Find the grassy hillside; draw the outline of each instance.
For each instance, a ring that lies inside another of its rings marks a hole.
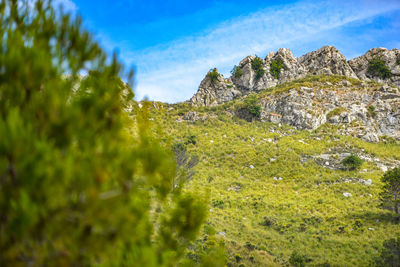
[[[389,212],[378,208],[378,195],[381,187],[382,165],[395,165],[400,158],[400,145],[394,141],[376,144],[368,143],[353,137],[338,135],[334,126],[326,125],[314,131],[299,131],[288,126],[255,121],[249,122],[234,116],[226,110],[235,103],[212,108],[191,108],[185,104],[173,105],[154,103],[153,118],[161,130],[169,135],[168,143],[186,147],[188,155],[197,160],[193,161],[193,173],[186,187],[206,192],[209,196],[209,213],[207,222],[204,226],[199,242],[205,242],[211,238],[224,243],[229,266],[272,266],[289,265],[289,260],[292,254],[296,252],[308,261],[307,266],[371,266],[383,241],[389,238],[400,235],[400,229]],[[365,159],[360,169],[353,171],[341,169],[340,158],[341,153],[354,153]],[[189,111],[197,111],[199,117],[207,117],[194,122],[182,120],[182,116]],[[296,82],[296,86],[301,86],[303,82],[312,87],[316,79],[307,79]],[[370,186],[362,182],[369,179],[373,182]],[[281,91],[285,87],[281,86],[275,89]]]

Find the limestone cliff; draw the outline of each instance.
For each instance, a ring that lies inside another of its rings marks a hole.
[[[258,95],[258,104],[260,108],[260,115],[256,119],[242,109],[231,112],[248,120],[255,119],[290,125],[298,129],[315,129],[326,123],[336,125],[342,134],[356,136],[370,142],[378,142],[380,138],[386,136],[400,140],[400,50],[396,49],[375,48],[370,50],[365,54],[349,61],[333,46],[324,46],[318,50],[306,54],[298,58],[294,57],[289,49],[281,48],[276,53],[271,52],[263,60],[254,56],[249,56],[242,60],[237,67],[240,72],[226,79],[220,75],[213,81],[209,75],[202,81],[198,91],[189,101],[195,106],[214,106],[241,97],[283,84],[281,87],[264,91]],[[302,78],[303,82],[285,83]],[[323,74],[329,76],[312,76]],[[257,60],[257,67],[253,65]]]
[[[400,94],[397,88],[386,86],[377,87],[373,85],[362,83],[353,84],[347,80],[343,80],[339,84],[333,85],[326,83],[314,84],[313,88],[305,87],[301,87],[298,89],[291,89],[280,94],[270,94],[260,99],[261,112],[260,119],[263,121],[270,121],[276,123],[283,123],[293,126],[298,129],[315,129],[326,123],[339,126],[339,130],[342,134],[356,136],[370,142],[378,142],[380,136],[388,136],[400,140]]]
[[[396,49],[388,50],[384,48],[375,48],[370,50],[365,54],[357,58],[347,61],[344,55],[339,52],[335,47],[329,46],[325,46],[315,51],[313,51],[298,58],[294,57],[289,49],[283,48],[279,49],[276,53],[271,52],[263,59],[257,59],[261,61],[261,76],[257,76],[257,71],[253,66],[256,56],[249,56],[245,58],[239,63],[240,75],[233,75],[226,79],[220,76],[216,82],[211,82],[210,77],[206,76],[201,83],[197,92],[189,101],[196,106],[214,106],[234,99],[239,96],[246,95],[254,91],[258,91],[272,87],[286,82],[305,77],[309,75],[325,74],[332,75],[341,75],[358,79],[376,81],[393,86],[400,86],[400,50]],[[370,70],[370,61],[379,59],[387,68],[391,75],[384,76],[378,75]],[[272,70],[274,62],[279,62],[279,75],[274,75]]]

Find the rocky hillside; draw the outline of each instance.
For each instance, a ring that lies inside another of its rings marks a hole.
[[[279,49],[276,53],[271,52],[263,59],[253,56],[249,56],[243,59],[234,69],[231,77],[225,79],[221,74],[217,77],[207,74],[201,83],[197,92],[189,101],[196,106],[214,106],[234,99],[239,96],[248,94],[253,91],[258,91],[311,75],[325,74],[330,75],[340,75],[367,81],[375,81],[392,86],[396,87],[400,86],[400,50],[396,49],[388,50],[384,48],[375,48],[370,50],[365,54],[357,58],[347,61],[344,55],[339,52],[335,47],[329,46],[324,46],[318,50],[310,52],[298,58],[294,57],[290,50],[285,48]]]
[[[257,119],[290,125],[298,129],[315,129],[326,123],[341,125],[343,134],[352,134],[370,142],[377,142],[382,135],[400,139],[400,50],[396,49],[375,48],[360,57],[348,61],[335,47],[325,46],[320,49],[309,53],[299,58],[294,57],[289,49],[279,49],[276,53],[272,52],[263,59],[253,56],[249,56],[242,60],[232,71],[232,76],[226,79],[214,69],[208,73],[201,83],[197,92],[189,101],[193,106],[214,106],[258,92],[260,109],[260,114],[254,118],[247,116],[247,119]],[[331,79],[325,79],[325,82],[321,81],[321,75],[335,76]],[[306,82],[306,86],[299,86],[299,81]],[[334,77],[343,77],[338,79]]]
[[[391,88],[374,82],[364,82],[343,76],[329,75],[316,75],[280,85],[247,97],[241,97],[214,107],[196,107],[186,103],[171,104],[152,103],[149,122],[155,124],[154,131],[162,129],[170,136],[165,142],[172,145],[180,168],[189,174],[186,188],[204,190],[210,198],[207,220],[201,230],[199,238],[189,249],[188,257],[197,262],[204,250],[217,251],[216,244],[223,244],[227,262],[225,266],[373,266],[384,241],[400,235],[400,227],[395,222],[395,215],[378,207],[384,172],[400,165],[400,142],[389,138],[382,138],[383,142],[366,142],[369,130],[361,130],[360,120],[354,117],[363,115],[365,123],[371,122],[368,127],[379,127],[383,131],[384,118],[382,114],[389,108],[386,103],[393,103]],[[363,162],[356,171],[346,167],[342,161],[352,155],[357,155]],[[299,253],[306,261],[305,265],[294,265],[293,260]],[[262,109],[258,118],[250,112],[257,113],[257,109],[251,109],[254,99]],[[296,129],[288,124],[291,120],[307,130]],[[353,113],[346,101],[355,105],[360,114]],[[330,113],[331,105],[339,106],[343,102],[343,109],[335,109]],[[372,100],[375,111],[366,106]],[[352,128],[358,138],[353,138]],[[322,125],[313,131],[308,129]],[[187,266],[198,266],[196,262]],[[357,134],[364,134],[363,139]],[[398,123],[392,127],[399,127]]]

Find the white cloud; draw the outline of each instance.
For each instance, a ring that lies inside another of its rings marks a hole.
[[[239,17],[222,23],[216,28],[194,36],[184,38],[165,44],[138,51],[128,51],[121,50],[121,56],[128,64],[133,63],[137,64],[136,91],[138,100],[147,95],[151,99],[172,102],[187,100],[195,93],[201,80],[210,68],[217,67],[227,75],[230,68],[248,54],[256,54],[265,55],[269,50],[281,47],[294,47],[296,43],[311,38],[319,33],[339,27],[349,23],[366,19],[393,10],[400,9],[399,1],[380,1],[364,0],[350,1],[342,1],[323,1],[313,2],[305,1],[275,9],[265,9],[244,17]]]

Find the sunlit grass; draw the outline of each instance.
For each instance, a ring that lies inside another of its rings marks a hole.
[[[202,116],[207,114],[207,119],[194,122],[181,121],[182,114],[194,109],[186,104],[181,104],[154,111],[154,118],[169,135],[173,142],[183,142],[187,136],[194,135],[197,141],[196,145],[191,144],[187,146],[189,153],[199,156],[200,160],[195,169],[196,173],[187,185],[188,188],[196,188],[209,193],[209,214],[203,238],[208,235],[210,231],[225,243],[229,262],[234,266],[268,266],[286,264],[292,252],[296,250],[312,259],[309,265],[329,264],[333,266],[368,266],[372,264],[383,241],[400,234],[400,229],[388,212],[378,208],[378,196],[381,185],[380,178],[384,172],[372,162],[364,162],[359,171],[333,170],[319,164],[311,157],[322,154],[352,152],[379,158],[380,162],[400,159],[400,145],[396,143],[368,143],[357,138],[337,134],[337,127],[325,125],[314,131],[300,131],[288,126],[262,122],[247,122],[237,118],[226,111],[235,104],[231,102],[214,108],[199,108],[195,109]],[[309,78],[276,89],[282,91],[285,87],[305,86],[317,79],[318,83],[328,81],[333,84],[343,81],[342,77],[321,77]],[[371,179],[373,184],[369,186],[359,183],[344,183],[343,178]],[[355,87],[359,84],[358,80],[348,79]],[[344,192],[350,193],[352,197],[344,197]]]

